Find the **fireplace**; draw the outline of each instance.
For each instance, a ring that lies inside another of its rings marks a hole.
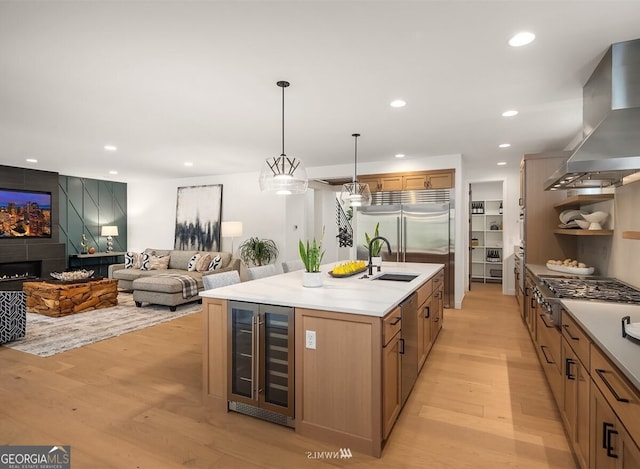
[[[42,261],[24,261],[22,262],[14,262],[0,263],[0,290],[6,291],[9,290],[22,290],[22,281],[37,279],[41,276],[42,270]]]

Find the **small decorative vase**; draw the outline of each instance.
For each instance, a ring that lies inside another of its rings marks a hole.
[[[305,287],[322,287],[322,272],[310,272],[304,271],[302,274],[302,285]]]
[[[372,265],[377,267],[382,265],[382,257],[380,256],[374,256],[376,257],[372,257],[371,260]]]

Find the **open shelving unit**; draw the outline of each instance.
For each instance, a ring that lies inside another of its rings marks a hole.
[[[559,213],[564,210],[569,209],[580,209],[585,205],[587,205],[614,199],[614,194],[610,193],[605,194],[583,194],[570,197],[554,205],[554,207]],[[558,228],[553,231],[555,234],[575,236],[612,236],[614,232],[612,229],[593,230],[581,229],[568,229]]]
[[[479,204],[484,208],[483,213],[471,213],[471,277],[472,281],[487,283],[491,282],[502,283],[503,261],[503,216],[501,212],[502,200],[473,200],[472,205]]]

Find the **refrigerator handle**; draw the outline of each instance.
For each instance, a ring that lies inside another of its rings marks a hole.
[[[403,216],[403,232],[402,253],[402,262],[406,262],[407,231],[407,218]]]
[[[401,244],[402,246],[401,239],[401,230],[400,217],[397,217],[397,236],[396,238],[398,243],[396,255],[396,262],[400,262],[400,258]]]

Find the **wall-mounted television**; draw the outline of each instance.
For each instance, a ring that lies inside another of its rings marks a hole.
[[[18,238],[22,237],[35,238],[51,238],[52,234],[51,227],[52,203],[52,196],[50,192],[20,190],[12,189],[0,189],[0,238]]]

